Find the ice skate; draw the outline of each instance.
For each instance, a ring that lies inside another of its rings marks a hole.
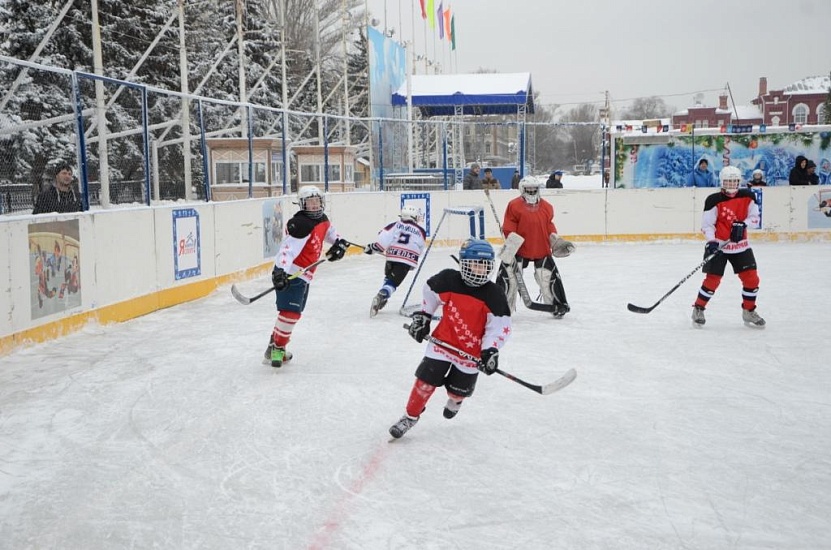
[[[389,296],[385,294],[382,289],[373,299],[370,309],[370,317],[375,317],[380,310],[384,308],[388,300]]]
[[[560,304],[554,306],[554,311],[552,312],[554,319],[561,319],[570,311],[570,307],[566,304]]]
[[[742,317],[743,321],[748,327],[757,328],[764,328],[766,323],[764,319],[760,317],[755,308],[751,310],[742,309]]]
[[[446,419],[450,419],[454,418],[460,409],[462,402],[453,400],[449,398],[443,411],[443,415]]]
[[[704,314],[704,308],[698,306],[694,306],[691,318],[695,327],[702,327],[706,322]]]
[[[289,362],[293,356],[292,353],[283,348],[279,348],[272,343],[270,343],[265,351],[263,363],[270,366],[277,368],[281,367],[283,363]]]
[[[389,430],[390,435],[395,439],[399,439],[417,423],[420,417],[413,418],[406,414],[399,419]]]

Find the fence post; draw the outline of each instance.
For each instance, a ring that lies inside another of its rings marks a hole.
[[[89,200],[88,173],[86,159],[86,142],[84,133],[83,106],[79,83],[77,73],[73,71],[71,79],[74,96],[73,108],[76,120],[76,130],[77,158],[79,174],[79,184],[82,200],[83,209],[86,211],[90,208]]]
[[[206,135],[203,113],[203,102],[200,98],[198,101],[198,111],[200,131],[200,135],[203,170],[203,182],[205,194],[205,201],[208,202],[211,200],[211,193],[209,155],[207,148]]]

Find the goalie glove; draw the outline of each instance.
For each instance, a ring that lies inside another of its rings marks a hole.
[[[550,244],[552,255],[557,258],[567,257],[575,251],[575,247],[573,243],[561,238],[556,234],[552,233],[549,237]]]
[[[478,369],[487,375],[492,375],[498,368],[498,357],[499,353],[497,348],[490,347],[481,351],[481,355],[478,367]]]
[[[413,314],[411,323],[408,328],[409,335],[415,340],[420,343],[430,334],[430,326],[431,316],[425,312],[420,311]]]

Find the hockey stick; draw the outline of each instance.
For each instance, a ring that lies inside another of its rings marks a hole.
[[[247,297],[241,294],[234,283],[233,285],[232,283],[231,292],[234,298],[240,303],[244,305],[248,305],[274,291],[274,287],[273,286],[251,297]],[[287,277],[287,280],[292,280],[301,276],[313,268],[327,261],[327,258],[322,258],[303,269]]]
[[[576,378],[577,373],[574,368],[570,369],[558,379],[553,382],[542,386],[529,383],[509,373],[498,368],[494,371],[512,381],[542,395],[548,395],[564,388],[571,384]],[[480,363],[480,359],[432,336],[428,336],[428,340],[434,344],[456,353],[461,357],[468,360]],[[409,324],[404,324],[404,329],[409,329]]]
[[[507,267],[510,269],[509,277],[512,274],[517,284],[518,291],[525,305],[530,309],[536,311],[542,311],[551,313],[558,309],[552,304],[547,304],[534,301],[529,292],[526,285],[520,268],[516,260]],[[485,194],[501,234],[504,239],[504,231],[498,214],[496,210],[488,189],[484,189]]]
[[[644,307],[635,305],[630,302],[627,306],[628,310],[635,313],[648,314],[664,301],[669,296],[673,293],[699,270],[704,267],[707,263],[720,253],[722,249],[729,241],[726,241],[721,244],[716,252],[708,256],[689,273],[684,277],[655,303],[650,307]]]

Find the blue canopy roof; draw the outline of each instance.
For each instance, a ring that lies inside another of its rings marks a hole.
[[[525,105],[527,113],[534,113],[533,93],[530,73],[478,73],[474,74],[439,75],[412,75],[412,105],[420,110],[425,117],[454,115],[456,106],[461,106],[464,114],[471,115],[516,114],[519,107]],[[392,106],[407,106],[407,86],[405,82],[392,96]]]

